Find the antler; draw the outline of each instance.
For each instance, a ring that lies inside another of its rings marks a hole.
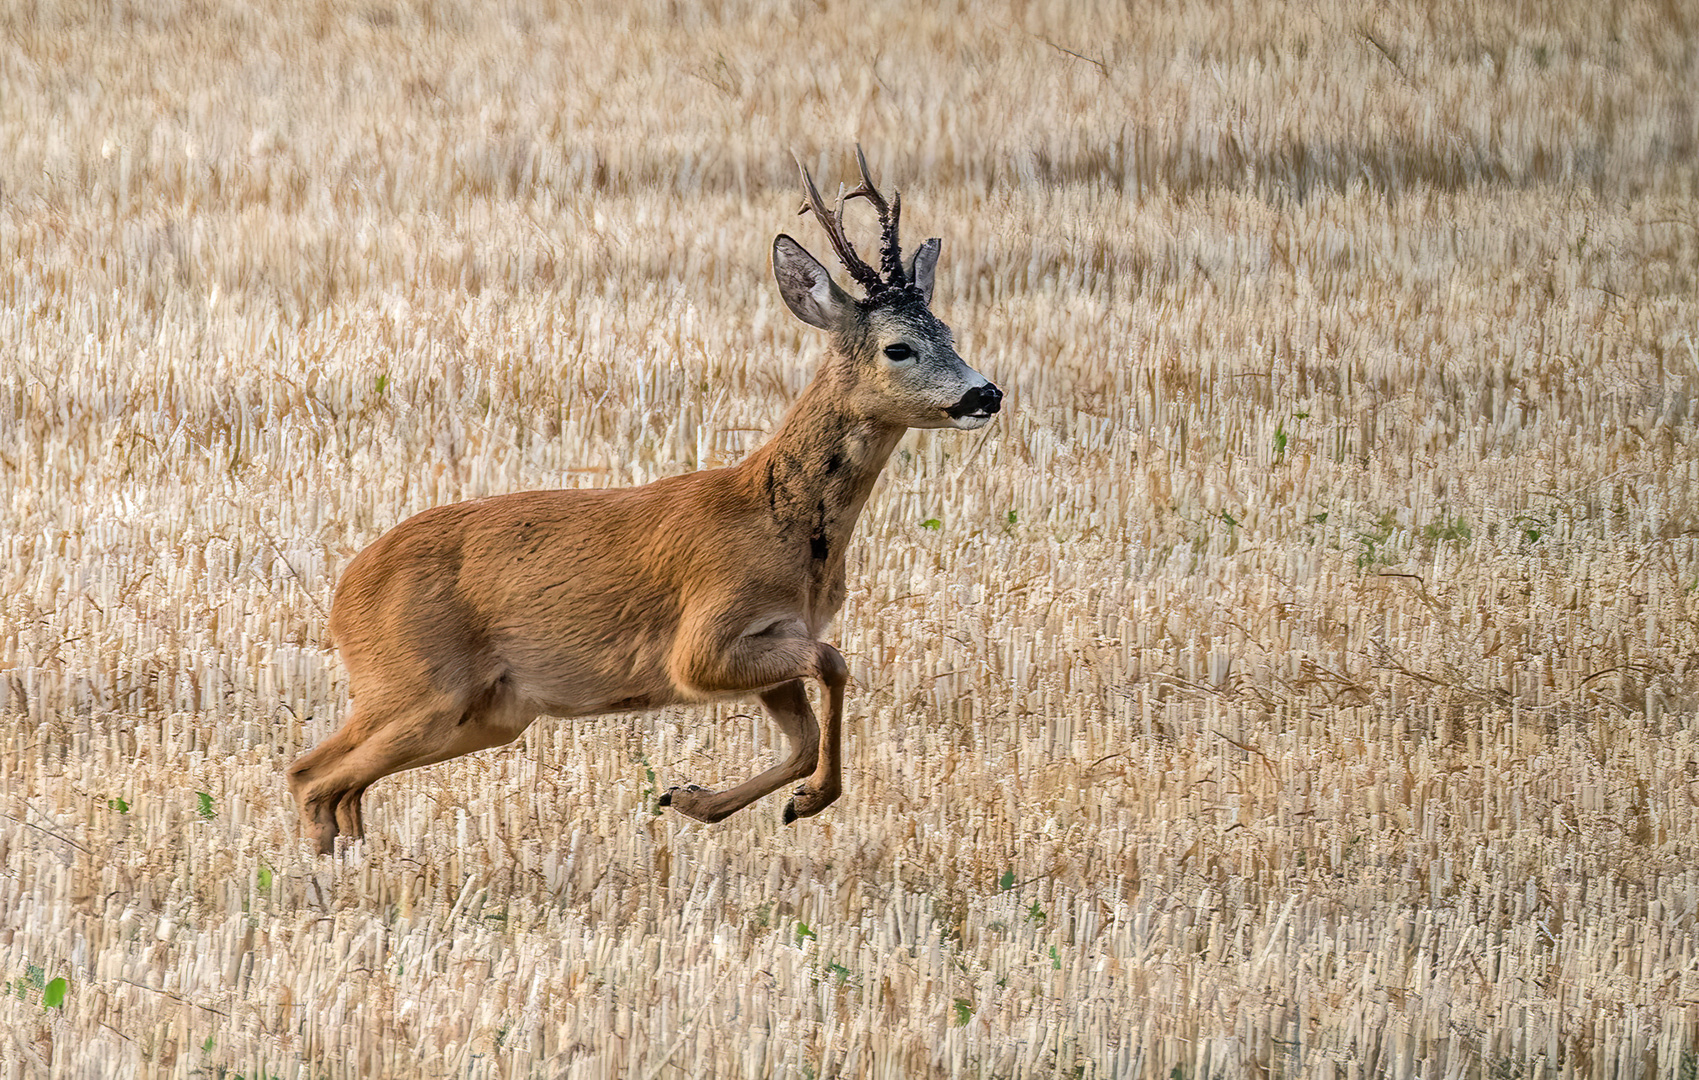
[[[908,283],[902,267],[902,254],[898,236],[900,216],[900,192],[894,191],[889,205],[878,191],[871,178],[863,152],[858,142],[855,149],[861,184],[844,198],[864,197],[872,204],[879,216],[882,228],[881,247],[881,270],[889,287],[901,288]]]
[[[900,215],[900,194],[894,192],[892,202],[888,203],[872,182],[862,150],[857,143],[856,156],[862,182],[855,190],[846,193],[841,183],[835,210],[828,210],[806,167],[797,159],[806,201],[798,213],[812,212],[820,223],[842,264],[871,297],[879,293],[906,286],[908,282],[903,267],[898,231]],[[884,277],[859,257],[844,231],[843,214],[845,201],[861,196],[872,203],[880,218],[882,236],[880,261]]]

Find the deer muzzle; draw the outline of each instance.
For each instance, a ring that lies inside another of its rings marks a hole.
[[[970,388],[956,404],[944,410],[947,415],[960,426],[981,426],[977,424],[968,425],[961,422],[975,420],[986,421],[1000,410],[1003,393],[993,384],[987,382],[982,385]]]

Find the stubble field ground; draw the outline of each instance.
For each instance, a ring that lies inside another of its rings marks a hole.
[[[1699,1067],[1699,596],[1699,299],[1699,128],[1693,12],[1679,3],[816,6],[807,4],[65,3],[0,10],[0,1047],[0,1076],[447,1077],[1691,1077]],[[752,703],[536,724],[519,745],[388,779],[367,796],[369,840],[323,859],[298,840],[281,769],[345,714],[343,672],[319,642],[338,570],[385,529],[426,506],[520,488],[627,484],[735,461],[759,442],[807,380],[822,342],[783,311],[764,259],[775,231],[826,250],[797,209],[791,147],[833,183],[859,138],[882,181],[904,190],[907,238],[943,237],[937,304],[967,360],[1009,391],[1008,410],[986,432],[910,434],[863,517],[835,639],[852,664],[846,798],[821,817],[785,828],[775,798],[712,828],[655,811],[657,789],[744,778],[783,750]]]

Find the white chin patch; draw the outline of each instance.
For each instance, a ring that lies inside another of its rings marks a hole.
[[[951,424],[958,429],[965,430],[974,430],[986,426],[992,418],[992,414],[970,414],[955,418],[951,418]]]

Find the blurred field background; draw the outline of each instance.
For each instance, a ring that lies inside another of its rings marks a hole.
[[[1699,456],[1693,451],[1699,371],[1699,15],[1680,2],[971,4],[307,2],[9,2],[0,16],[0,1077],[1351,1077],[1614,1078],[1699,1075]],[[828,250],[798,206],[792,147],[827,185],[849,176],[859,138],[882,184],[903,190],[905,239],[945,238],[936,303],[968,360],[1011,395],[992,428],[908,436],[863,518],[835,639],[853,665],[845,798],[820,818],[783,828],[777,797],[712,828],[654,811],[658,789],[744,778],[783,750],[754,704],[535,725],[520,745],[384,780],[368,795],[366,844],[321,860],[298,841],[281,769],[346,712],[342,670],[319,644],[337,572],[383,530],[428,505],[527,487],[626,484],[735,461],[759,442],[807,380],[823,343],[782,309],[765,258],[778,230]]]

